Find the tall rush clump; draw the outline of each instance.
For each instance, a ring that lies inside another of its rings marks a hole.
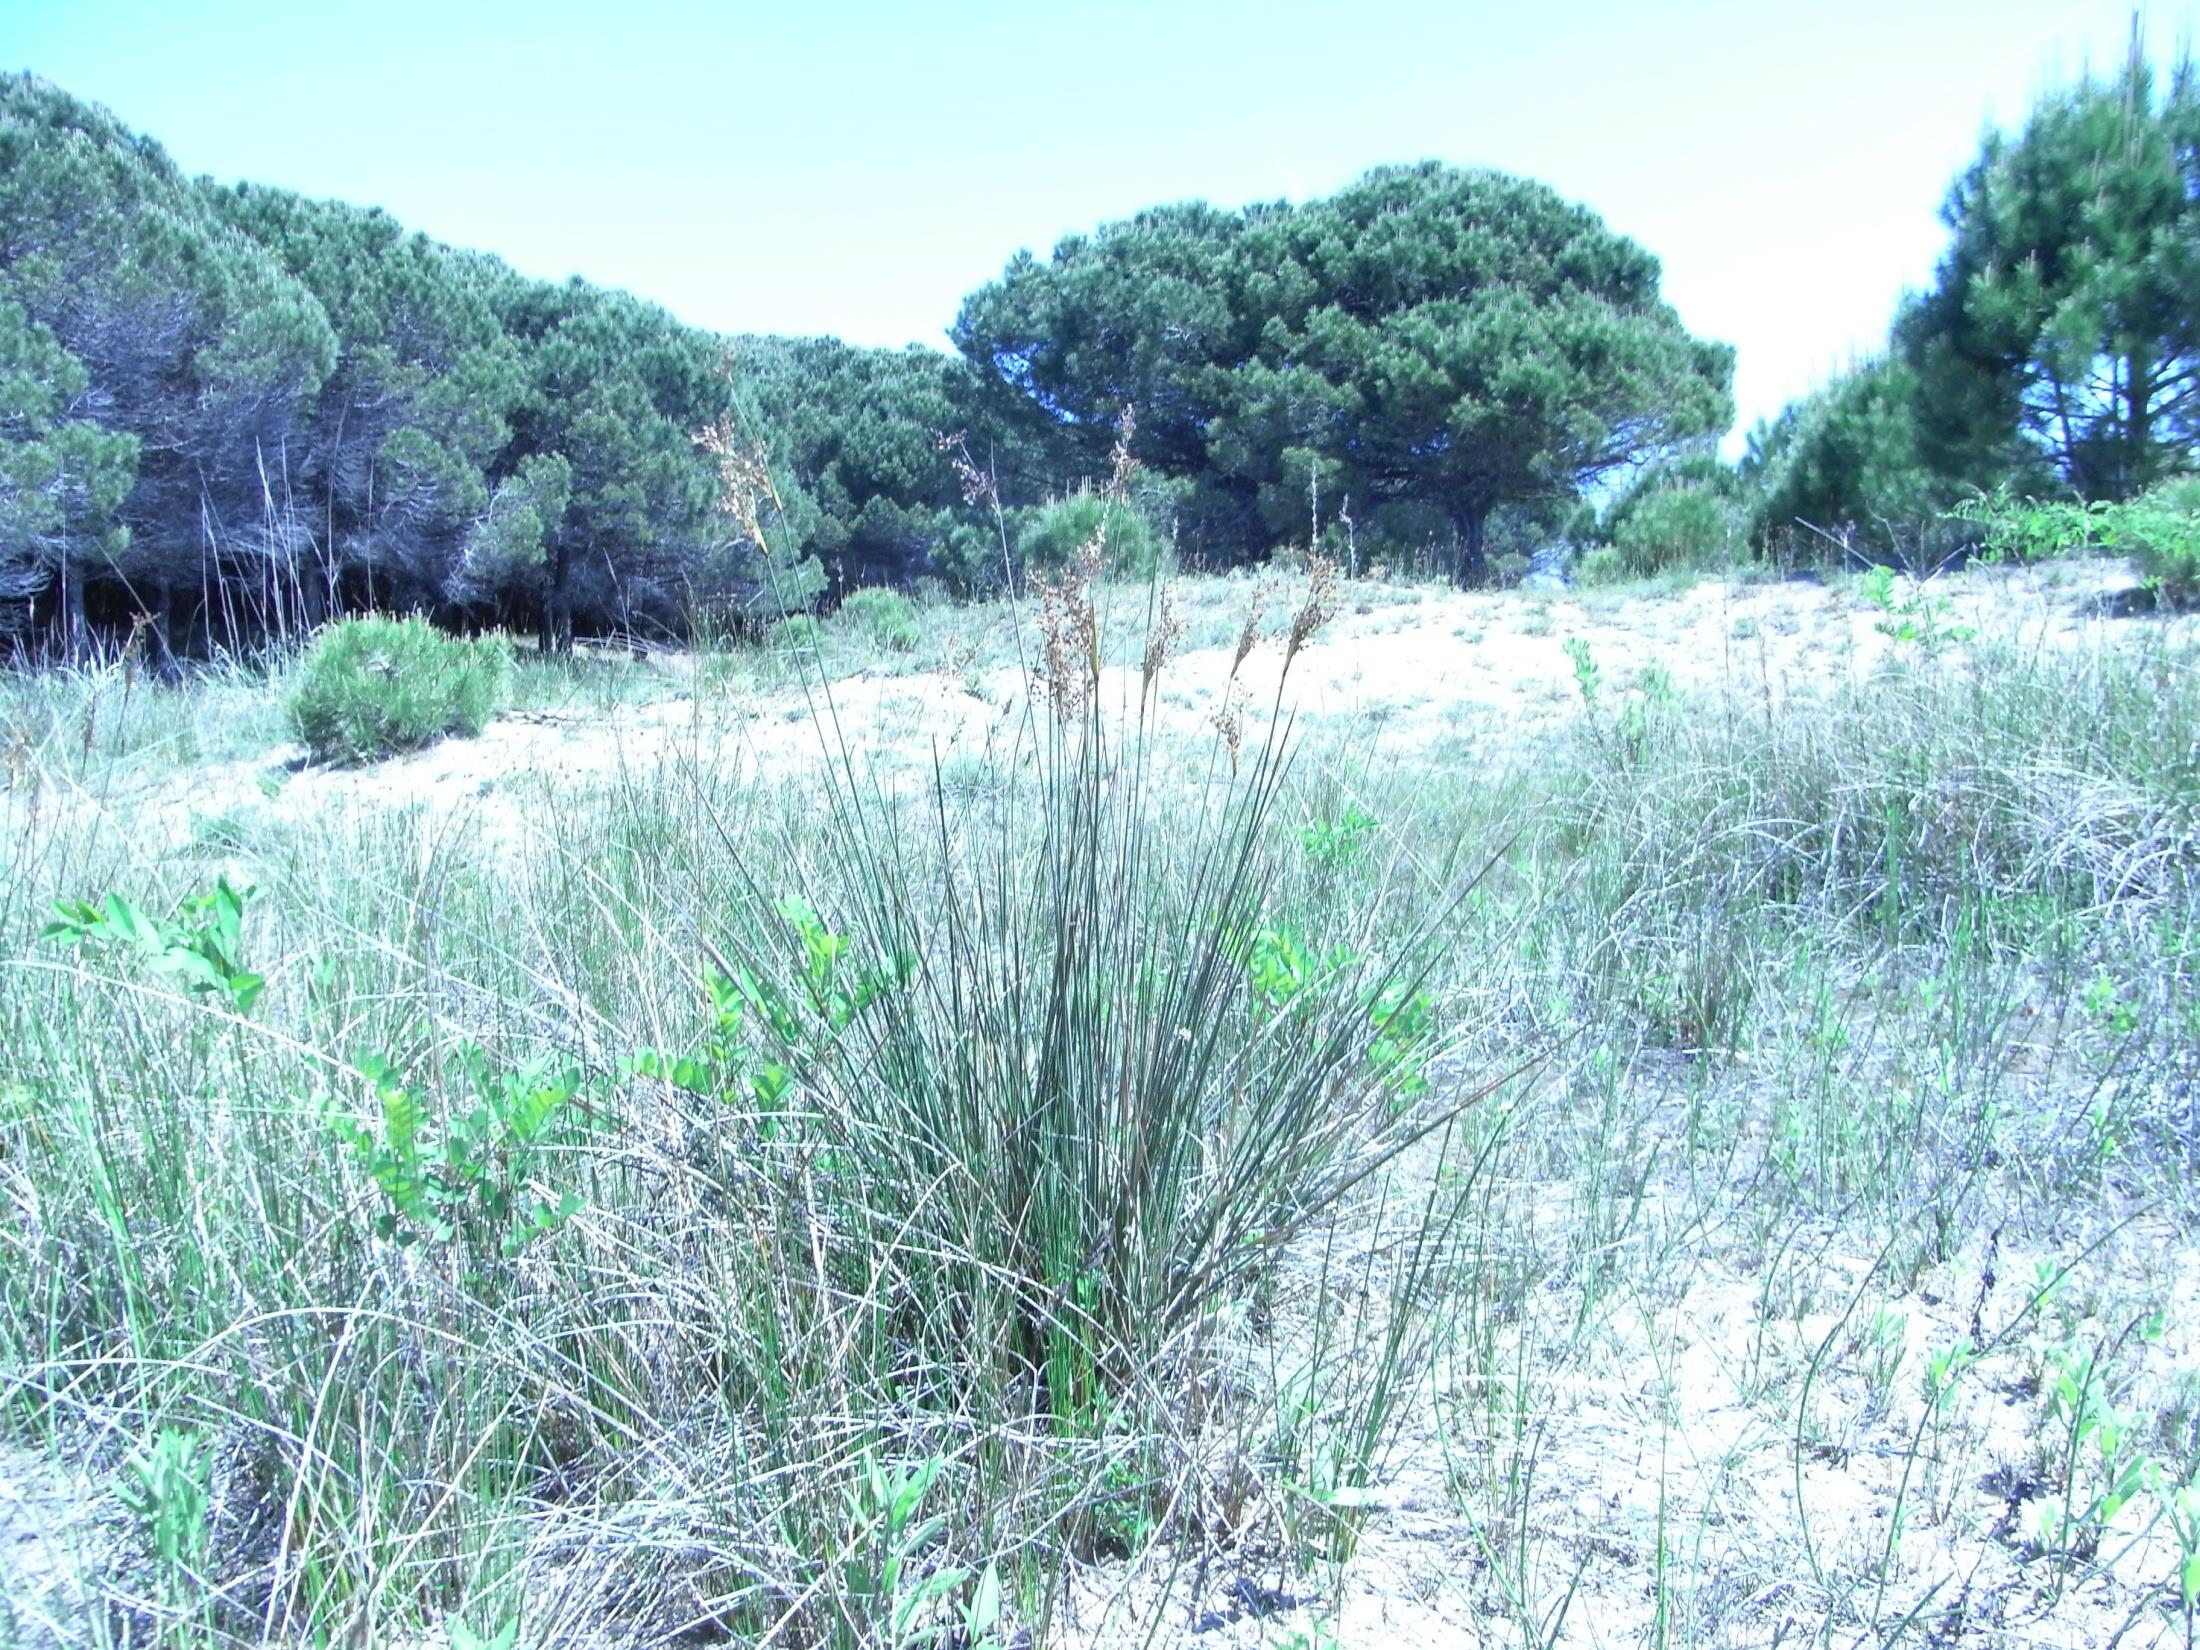
[[[1102,657],[1106,519],[1072,568],[1034,584],[1040,629],[999,791],[972,802],[941,781],[899,788],[860,769],[840,737],[828,685],[816,684],[817,724],[832,757],[806,888],[734,888],[714,966],[746,1001],[747,1070],[772,1072],[772,1134],[809,1171],[818,1265],[878,1314],[866,1328],[900,1347],[900,1385],[913,1411],[952,1412],[1014,1435],[1027,1468],[1106,1458],[1111,1440],[1180,1441],[1206,1428],[1235,1311],[1361,1185],[1487,1090],[1426,1080],[1434,1033],[1422,988],[1443,906],[1425,915],[1402,948],[1373,941],[1399,925],[1379,905],[1343,914],[1348,938],[1279,989],[1261,987],[1264,946],[1306,913],[1279,913],[1277,804],[1291,764],[1288,669],[1334,608],[1335,568],[1315,557],[1263,729],[1247,738],[1241,647],[1221,699],[1229,715],[1203,751],[1167,744],[1154,714],[1177,623],[1168,591],[1151,589],[1142,657],[1117,670]],[[1148,1451],[1106,1494],[1088,1482],[1067,1525],[1074,1543],[1127,1546],[1183,1499],[1186,1449]],[[1415,1298],[1391,1303],[1402,1319],[1427,1305],[1467,1176],[1401,1241]],[[1112,515],[1127,508],[1127,419],[1109,493]]]

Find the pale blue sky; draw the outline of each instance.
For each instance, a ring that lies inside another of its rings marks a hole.
[[[525,272],[623,285],[715,329],[834,333],[863,344],[940,343],[961,298],[1013,255],[1151,203],[1200,197],[1224,204],[1329,192],[1372,165],[1431,157],[1533,175],[1593,207],[1664,260],[1667,294],[1691,328],[1739,346],[1740,430],[1881,339],[1898,293],[1927,279],[1943,238],[1936,207],[1988,122],[2015,123],[2040,89],[2120,58],[2131,15],[2125,0],[1863,0],[1843,6],[1724,0],[1672,4],[1200,3],[894,5],[420,0],[280,6],[236,0],[0,0],[0,68],[30,67],[158,139],[185,169],[385,206],[412,228],[497,253]],[[2158,58],[2192,34],[2195,2],[2148,8],[2146,32]]]

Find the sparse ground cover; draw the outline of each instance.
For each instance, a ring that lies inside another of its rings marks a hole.
[[[1091,627],[1102,671],[1065,725],[1035,679],[1076,680],[1036,605],[919,611],[917,642],[869,621],[728,654],[522,663],[512,712],[472,739],[350,769],[300,766],[283,744],[279,679],[159,686],[122,667],[9,682],[8,900],[0,926],[0,1643],[857,1643],[2174,1644],[2190,1641],[2200,1535],[2193,1168],[2200,693],[2188,620],[2115,616],[2120,564],[2074,561],[1909,582],[1733,583],[1539,597],[1351,581],[1312,631],[1304,575],[1280,575],[1235,666],[1256,583],[1185,581],[1170,658],[1149,674],[1152,598],[1115,588]]]

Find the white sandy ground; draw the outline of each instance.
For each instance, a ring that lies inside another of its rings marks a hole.
[[[1536,1646],[1864,1644],[2139,1647],[2183,1644],[2168,1531],[2135,1504],[2094,1554],[2059,1580],[2027,1540],[2048,1498],[2039,1374],[2043,1341],[2107,1325],[2163,1277],[2176,1280],[2166,1334],[2135,1354],[2130,1404],[2167,1407],[2200,1382],[2200,1245],[2158,1216],[2140,1218],[2097,1248],[1976,1233],[1945,1263],[1898,1285],[1831,1226],[1769,1255],[1745,1233],[1698,1225],[1683,1192],[1652,1177],[1639,1221],[1616,1243],[1681,1259],[1611,1268],[1618,1282],[1579,1325],[1580,1280],[1554,1277],[1517,1321],[1491,1331],[1487,1364],[1459,1362],[1414,1396],[1343,1573],[1279,1569],[1256,1532],[1226,1553],[1160,1555],[1144,1570],[1101,1564],[1075,1578],[1059,1641],[1081,1645]],[[1370,735],[1393,760],[1514,753],[1580,713],[1567,637],[1585,640],[1610,692],[1662,668],[1678,691],[1716,687],[1775,700],[1864,676],[1897,645],[1842,587],[1707,583],[1670,597],[1550,597],[1352,586],[1334,623],[1294,661],[1289,700],[1308,729]],[[108,794],[14,794],[9,807],[101,809],[135,833],[184,835],[212,816],[310,819],[321,809],[417,808],[424,824],[526,833],[555,791],[680,759],[727,764],[765,784],[814,767],[820,744],[801,689],[734,695],[707,690],[628,710],[503,717],[484,735],[362,770],[290,769],[287,752]],[[21,1450],[0,1449],[0,1646],[90,1642],[75,1562],[107,1546],[114,1507]],[[832,703],[852,746],[915,769],[984,752],[1022,713],[1019,672],[848,678],[832,685]],[[2021,645],[2083,647],[2194,634],[2192,622],[2111,618],[2102,597],[2131,584],[2128,568],[2092,564],[2018,572],[1979,570],[1935,582],[1941,621]],[[1496,1241],[1524,1262],[1565,1253],[1573,1184],[1557,1176],[1503,1188]],[[1202,733],[1221,700],[1230,651],[1210,645],[1170,662],[1159,699],[1165,726]],[[1926,1356],[1975,1335],[2001,1337],[1929,1428],[1918,1383]],[[2026,1313],[2040,1265],[2074,1268],[2055,1298],[2080,1304]],[[1256,702],[1273,693],[1279,654],[1268,644],[1240,672]],[[1104,691],[1136,698],[1136,674],[1113,672]]]
[[[2094,1561],[2076,1563],[2059,1593],[2029,1537],[2048,1504],[2033,1337],[2024,1334],[1973,1367],[1919,1447],[1924,1358],[1965,1338],[1975,1308],[1989,1337],[2025,1310],[2037,1261],[2074,1257],[1999,1249],[1994,1286],[1981,1290],[1981,1248],[1895,1292],[1864,1288],[1872,1256],[1826,1254],[1824,1305],[1796,1317],[1767,1309],[1766,1282],[1701,1254],[1676,1267],[1678,1285],[1655,1300],[1622,1295],[1561,1364],[1532,1371],[1531,1413],[1487,1428],[1479,1385],[1506,1376],[1458,1370],[1421,1395],[1392,1453],[1353,1560],[1339,1575],[1217,1559],[1204,1576],[1177,1554],[1171,1579],[1097,1568],[1075,1587],[1079,1618],[1064,1641],[1084,1645],[1593,1646],[1806,1644],[2069,1647],[2183,1645],[2174,1587],[2180,1550],[2143,1498],[2120,1516]],[[2125,1234],[2149,1271],[2179,1274],[2182,1331],[2152,1350],[2161,1372],[2200,1368],[2192,1317],[2199,1252],[2184,1234],[2156,1226]],[[1876,1396],[1848,1342],[1883,1314],[1896,1318],[1906,1353],[1890,1391]],[[1822,1346],[1847,1355],[1812,1387],[1803,1426],[1796,1390]],[[1560,1289],[1546,1305],[1569,1312],[1575,1302]]]
[[[100,1527],[101,1502],[89,1483],[67,1480],[38,1454],[0,1442],[0,1645],[80,1642],[91,1592],[84,1579],[106,1542]]]
[[[1900,643],[1880,628],[1886,617],[1839,584],[1705,582],[1672,595],[1531,597],[1517,592],[1453,593],[1412,586],[1346,585],[1339,614],[1292,662],[1283,703],[1312,736],[1346,739],[1374,764],[1431,756],[1507,758],[1580,712],[1570,639],[1587,643],[1607,694],[1638,685],[1654,667],[1681,693],[1718,686],[1773,703],[1866,676]],[[700,686],[688,660],[664,661],[685,684],[654,704],[504,715],[476,739],[447,741],[409,756],[356,768],[303,767],[295,748],[135,784],[107,782],[96,792],[8,792],[3,813],[53,807],[107,812],[139,839],[187,836],[197,821],[309,818],[324,809],[421,808],[438,823],[469,815],[491,834],[527,832],[559,790],[687,761],[760,784],[815,770],[823,749],[813,708],[825,711],[858,759],[913,773],[988,758],[1013,745],[1028,707],[1019,667],[865,674],[832,682],[828,690]],[[1983,569],[1933,580],[1922,594],[1941,605],[1938,623],[2026,646],[2099,647],[2133,631],[2135,621],[2112,617],[2113,596],[2135,582],[2123,563],[2088,562],[2017,571]],[[1208,645],[1172,657],[1160,678],[1157,721],[1165,734],[1207,737],[1230,680],[1231,645]],[[1257,727],[1274,701],[1283,653],[1270,638],[1236,671],[1236,697]],[[1137,704],[1136,667],[1107,670],[1100,691],[1109,702]],[[2144,621],[2148,634],[2200,635],[2200,621]],[[1236,604],[1227,585],[1220,598],[1234,629]]]

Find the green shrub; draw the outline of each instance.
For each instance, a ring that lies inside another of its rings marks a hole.
[[[915,611],[907,597],[890,589],[873,587],[855,590],[842,602],[835,616],[835,623],[887,651],[898,653],[914,652],[922,639]]]
[[[983,598],[1001,590],[1006,569],[1003,538],[1012,544],[1034,512],[1018,508],[1004,510],[999,520],[956,519],[944,512],[939,521],[939,531],[929,552],[933,572],[951,593],[964,598]]]
[[[2163,603],[2181,608],[2200,604],[2200,475],[2165,482],[2121,508],[2116,526],[2117,542],[2132,553],[2143,575],[2155,586]]]
[[[1612,545],[1590,547],[1578,557],[1572,568],[1573,583],[1583,587],[1592,587],[1617,583],[1629,577],[1629,569],[1621,552]]]
[[[2121,503],[2018,499],[2002,494],[1966,501],[1950,513],[1953,519],[1979,524],[1984,550],[1993,557],[2026,562],[2053,556],[2098,552],[2129,554],[2165,604],[2182,607],[2200,602],[2200,475],[2164,481],[2136,499]]]
[[[1077,493],[1043,506],[1015,540],[1016,560],[1020,573],[1052,576],[1073,565],[1089,545],[1098,541],[1103,571],[1116,576],[1142,578],[1161,570],[1165,554],[1164,542],[1138,511],[1101,493]]]
[[[447,635],[422,618],[369,617],[339,621],[322,629],[308,650],[286,708],[292,730],[317,759],[359,762],[423,747],[449,734],[476,735],[507,699],[512,668],[508,647],[494,639],[467,640]]]
[[[1978,524],[1980,548],[1988,560],[2028,563],[2049,558],[2102,551],[2113,545],[2108,506],[2092,506],[2073,500],[2016,499],[2001,491],[1993,495],[1967,499],[1946,513],[1950,521]]]
[[[793,613],[771,625],[767,634],[773,645],[785,648],[818,648],[823,642],[824,628],[815,616],[807,613]]]
[[[1733,510],[1707,486],[1683,484],[1640,498],[1614,527],[1611,544],[1627,574],[1644,578],[1667,570],[1711,568],[1733,559],[1741,544],[1741,527]]]

